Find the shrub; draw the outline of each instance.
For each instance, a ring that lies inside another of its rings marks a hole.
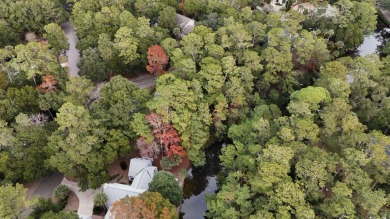
[[[66,200],[68,197],[71,191],[68,186],[64,185],[60,185],[56,187],[54,191],[54,197],[59,200]]]
[[[160,165],[163,170],[169,170],[176,166],[180,164],[182,160],[181,157],[177,156],[173,156],[172,158],[173,158],[172,160],[169,158],[165,156],[164,155],[160,161]]]
[[[152,192],[156,192],[160,193],[163,197],[168,199],[171,203],[177,206],[181,203],[183,193],[174,175],[168,172],[164,171],[159,171],[154,177],[152,181],[149,186],[149,191]]]
[[[103,192],[98,192],[94,195],[93,199],[94,205],[98,207],[105,207],[105,205],[108,200],[108,199],[107,195]]]
[[[122,161],[121,163],[120,161],[120,166],[122,170],[126,170],[128,167],[126,163],[127,162]]]
[[[44,213],[40,219],[79,219],[79,217],[77,213],[68,211],[61,211],[57,213],[57,212],[50,211],[45,213]]]
[[[62,210],[64,206],[60,206],[59,204],[55,204],[49,197],[49,199],[43,198],[39,198],[37,203],[34,207],[32,212],[29,216],[30,219],[40,219],[42,216],[44,214],[51,211],[56,213]]]

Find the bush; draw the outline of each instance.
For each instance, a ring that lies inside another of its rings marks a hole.
[[[54,197],[59,200],[66,200],[68,197],[71,191],[68,186],[64,185],[60,185],[56,187],[54,191]]]
[[[29,219],[40,219],[42,216],[44,214],[51,211],[56,213],[62,210],[65,206],[61,206],[60,204],[55,204],[52,200],[52,199],[39,198],[37,203],[33,209],[32,213],[29,215]]]
[[[174,175],[168,172],[164,171],[159,171],[154,177],[152,181],[149,186],[149,192],[156,192],[160,193],[163,197],[168,199],[171,203],[177,206],[181,203],[183,194],[181,189]]]
[[[97,192],[94,196],[93,198],[94,206],[101,207],[105,207],[105,205],[108,200],[108,199],[107,195],[103,192]]]
[[[169,170],[178,165],[182,162],[182,161],[181,157],[177,156],[174,156],[174,158],[172,160],[169,158],[165,156],[164,155],[160,161],[160,165],[163,170]]]
[[[128,167],[126,163],[127,162],[122,161],[121,163],[120,161],[120,166],[122,170],[126,170]]]
[[[57,213],[58,212],[49,211],[42,215],[43,216],[39,219],[79,219],[79,217],[77,213],[68,211],[61,211]]]

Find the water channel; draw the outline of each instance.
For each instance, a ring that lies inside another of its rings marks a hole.
[[[180,218],[189,219],[201,219],[205,217],[203,216],[207,209],[205,197],[205,194],[214,194],[218,188],[217,185],[217,178],[216,176],[219,172],[221,168],[219,160],[220,150],[220,144],[216,144],[216,145],[206,149],[206,165],[200,168],[194,168],[190,170],[191,176],[186,179],[185,184],[183,189],[184,197],[184,201],[182,205],[181,210]]]
[[[355,55],[360,56],[364,56],[370,54],[379,54],[382,49],[385,48],[386,42],[387,44],[388,39],[390,39],[390,28],[386,26],[386,24],[380,20],[378,20],[377,27],[377,28],[373,34],[366,36],[365,35],[364,41],[357,49],[354,54]]]
[[[187,219],[200,219],[204,218],[204,214],[207,210],[207,207],[205,198],[205,194],[213,194],[218,190],[216,176],[221,168],[218,157],[220,153],[220,144],[212,147],[206,150],[206,158],[207,162],[205,166],[200,168],[194,168],[190,171],[193,176],[186,179],[183,190],[184,194],[184,200],[181,209],[180,218]],[[370,54],[379,54],[381,50],[385,47],[387,40],[390,39],[390,29],[382,22],[378,20],[377,30],[372,34],[365,37],[363,42],[351,56],[364,56]]]

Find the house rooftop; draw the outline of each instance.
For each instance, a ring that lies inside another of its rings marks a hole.
[[[128,176],[129,176],[129,179],[132,179],[146,167],[151,166],[152,166],[152,162],[151,159],[141,158],[132,158],[130,161]]]
[[[195,20],[192,19],[180,14],[176,14],[176,22],[180,27],[181,31],[183,35],[186,35],[193,31],[193,30],[195,27]]]
[[[147,166],[149,167],[145,167],[139,174],[137,174],[133,181],[131,185],[133,188],[140,189],[149,189],[149,184],[153,179],[153,178],[157,172],[158,172],[157,167],[153,166]]]
[[[127,196],[131,197],[135,197],[142,193],[146,191],[146,189],[137,189],[130,186],[117,183],[107,183],[103,185],[103,190],[106,195],[107,195],[108,199],[106,203],[107,208],[111,207],[115,202]]]

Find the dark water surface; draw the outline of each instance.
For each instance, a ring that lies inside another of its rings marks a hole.
[[[379,54],[381,50],[385,47],[386,43],[390,37],[390,28],[387,26],[380,19],[379,21],[378,19],[377,28],[373,34],[365,36],[364,41],[358,48],[356,52],[356,55],[364,56],[370,54]]]
[[[211,147],[206,150],[206,165],[200,168],[193,168],[191,172],[193,176],[186,179],[183,190],[184,196],[184,201],[181,208],[181,213],[180,218],[189,219],[200,219],[204,218],[204,214],[207,209],[205,197],[205,194],[214,194],[217,189],[217,181],[216,176],[219,172],[221,167],[218,156],[220,155],[220,143]]]

